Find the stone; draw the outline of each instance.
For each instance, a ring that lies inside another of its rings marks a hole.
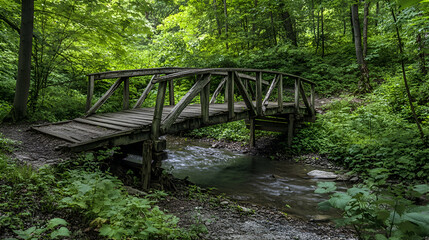
[[[338,175],[331,172],[324,171],[318,170],[314,170],[309,172],[308,171],[307,175],[314,178],[327,179],[335,179],[339,176]]]
[[[227,201],[223,201],[219,203],[221,204],[219,205],[228,205],[230,203]]]

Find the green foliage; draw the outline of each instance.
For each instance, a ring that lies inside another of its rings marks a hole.
[[[206,137],[213,138],[219,140],[223,139],[227,140],[236,141],[245,141],[249,139],[249,130],[247,129],[244,121],[235,121],[237,122],[232,122],[224,124],[211,126],[193,130],[190,134],[196,137]]]
[[[429,184],[416,185],[409,188],[394,185],[390,186],[386,189],[384,187],[380,188],[380,183],[385,183],[386,178],[380,177],[377,182],[369,182],[365,185],[359,185],[349,189],[345,192],[335,192],[336,187],[334,182],[324,182],[318,183],[318,189],[314,192],[319,193],[330,193],[330,199],[320,203],[319,206],[323,209],[335,208],[340,210],[344,217],[335,221],[340,226],[351,225],[360,239],[423,239],[424,236],[429,236],[429,205],[423,206],[417,206],[411,199],[429,195]]]
[[[22,230],[14,230],[14,232],[18,235],[19,239],[30,240],[36,240],[43,236],[46,232],[50,232],[49,237],[49,239],[58,239],[64,237],[70,237],[70,231],[65,227],[63,227],[69,224],[63,219],[59,218],[53,218],[48,222],[46,227],[40,228],[34,227],[36,226],[31,227],[24,231]],[[16,239],[14,238],[8,238],[11,239]]]

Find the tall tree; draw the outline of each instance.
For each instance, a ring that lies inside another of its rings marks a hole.
[[[368,46],[367,47],[368,31],[368,24],[369,6],[369,2],[367,1],[365,1],[364,6],[364,12],[363,29],[363,57],[365,58],[367,54],[367,50]]]
[[[17,121],[24,119],[26,115],[30,84],[31,74],[31,60],[32,46],[34,15],[34,0],[22,0],[21,23],[20,38],[20,42],[18,64],[18,71],[15,94],[13,107],[12,112],[13,119]]]
[[[356,3],[351,6],[352,21],[354,37],[354,41],[356,54],[357,62],[359,66],[361,75],[360,76],[360,80],[358,85],[360,93],[361,92],[366,92],[372,89],[372,88],[369,81],[369,71],[364,58],[362,46],[361,32],[359,20],[359,13],[358,4]]]

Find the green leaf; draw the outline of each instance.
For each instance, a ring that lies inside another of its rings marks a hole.
[[[385,235],[380,234],[376,234],[375,237],[376,240],[386,240],[389,239],[384,236]]]
[[[56,239],[58,237],[70,237],[71,233],[66,227],[62,227],[57,230],[53,231],[50,236],[51,236],[51,239]]]
[[[340,209],[344,209],[347,205],[352,199],[353,198],[349,195],[345,193],[336,193],[332,195],[331,199],[329,199],[329,203],[334,207]]]
[[[69,224],[63,219],[59,218],[54,218],[50,220],[47,225],[48,228],[51,229],[55,228],[57,226],[61,225],[65,226]]]
[[[415,185],[413,189],[415,191],[421,194],[425,194],[429,192],[429,184],[423,184],[419,185]]]
[[[420,0],[398,0],[398,2],[401,7],[400,9],[402,10],[409,7],[416,5],[420,2],[422,1]]]
[[[425,212],[417,212],[405,213],[402,217],[403,220],[407,220],[416,224],[419,226],[423,234],[428,235],[429,235],[429,211]]]
[[[316,188],[315,193],[321,194],[328,193],[332,192],[336,190],[336,186],[335,182],[319,182],[318,185],[317,190]]]

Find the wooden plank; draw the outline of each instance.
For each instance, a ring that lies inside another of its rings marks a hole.
[[[263,113],[262,108],[262,86],[261,82],[262,80],[262,72],[256,72],[256,111],[258,116],[262,116]]]
[[[207,123],[209,118],[209,114],[210,96],[210,83],[211,82],[207,83],[201,91],[200,93],[201,111],[201,115],[203,122],[203,123]]]
[[[120,122],[115,119],[113,119],[106,117],[94,115],[85,119],[98,122],[106,123],[118,126],[120,126],[128,128],[138,128],[141,126],[137,124],[132,124]]]
[[[177,105],[175,105],[173,109],[169,112],[165,119],[162,121],[162,125],[161,127],[163,132],[169,131],[168,130],[168,128],[174,123],[177,118],[185,108],[202,89],[210,82],[211,76],[212,75],[208,74],[194,84],[192,87],[182,98]]]
[[[136,120],[123,119],[122,116],[118,115],[111,116],[101,115],[96,115],[86,119],[95,120],[102,119],[107,121],[112,122],[116,124],[116,122],[118,123],[117,125],[121,124],[125,124],[126,126],[124,127],[138,128],[142,126],[144,124],[142,123],[141,123]],[[91,118],[94,117],[96,118]]]
[[[222,90],[224,86],[227,79],[227,77],[225,77],[220,83],[216,89],[210,101],[210,104],[212,104],[216,102],[216,99],[219,94]]]
[[[300,84],[300,80],[301,79],[297,78],[295,80],[295,93],[294,98],[295,112],[297,113],[299,110],[299,92],[300,94],[299,88]]]
[[[312,115],[312,111],[307,98],[304,90],[302,84],[302,82],[300,82],[299,89],[302,96],[303,101],[309,115]]]
[[[88,111],[91,107],[92,100],[94,91],[94,76],[89,76],[88,79],[88,88],[87,93],[86,110],[84,111]]]
[[[226,84],[226,97],[228,105],[228,116],[231,120],[234,116],[234,72],[228,72],[228,78]]]
[[[162,117],[164,104],[165,100],[165,95],[167,86],[167,82],[161,82],[163,83],[159,83],[157,96],[156,101],[156,105],[154,111],[152,126],[151,136],[152,140],[156,140],[159,138],[160,134],[160,130]]]
[[[72,143],[78,143],[79,141],[74,139],[70,137],[57,132],[50,131],[45,129],[41,127],[39,128],[32,128],[35,130],[46,134],[49,135],[65,140]]]
[[[129,78],[127,77],[128,78],[124,78],[123,84],[124,82],[123,100],[123,108],[124,110],[129,109]]]
[[[92,134],[99,135],[103,135],[104,133],[100,131],[98,131],[91,129],[79,126],[73,125],[72,124],[71,128],[79,130],[85,132]]]
[[[174,90],[174,81],[173,79],[168,82],[169,88],[169,101],[170,105],[175,105]]]
[[[151,168],[152,160],[152,141],[150,140],[145,140],[144,142],[143,140],[142,160],[142,169],[141,167],[142,175],[143,189],[147,190],[148,189],[150,185],[151,172],[152,166]]]
[[[283,75],[280,74],[278,80],[278,88],[277,86],[278,92],[278,112],[282,112],[283,110]]]
[[[246,105],[247,109],[248,109],[250,110],[249,114],[251,118],[252,117],[256,115],[256,111],[251,99],[242,81],[237,72],[234,72],[235,76],[235,82],[240,93]]]
[[[164,67],[162,68],[154,68],[140,69],[128,70],[112,71],[96,73],[88,74],[88,76],[94,76],[95,80],[103,79],[107,79],[125,77],[130,77],[145,76],[150,75],[169,74],[174,73],[186,70],[194,69],[196,68],[190,68],[168,67]]]
[[[268,102],[269,98],[271,95],[273,91],[276,86],[279,76],[277,75],[276,75],[271,84],[268,90],[262,103],[263,107],[264,106],[268,105]]]
[[[152,89],[154,85],[153,81],[157,76],[158,75],[153,75],[151,79],[145,89],[142,94],[133,107],[133,109],[139,108],[143,103]]]
[[[107,124],[96,121],[89,120],[87,119],[77,118],[73,120],[77,122],[78,122],[92,125],[97,126],[103,127],[111,129],[123,131],[124,130],[129,130],[129,128],[127,128],[116,126],[111,124]]]
[[[101,98],[86,112],[86,116],[88,116],[92,114],[101,107],[101,106],[116,90],[120,85],[124,79],[125,78],[119,78]]]
[[[105,116],[110,118],[131,121],[134,123],[138,122],[140,123],[149,122],[151,123],[153,119],[153,113],[149,116],[142,115],[138,113],[130,113],[126,112],[128,113],[118,114],[104,114],[101,116]]]

